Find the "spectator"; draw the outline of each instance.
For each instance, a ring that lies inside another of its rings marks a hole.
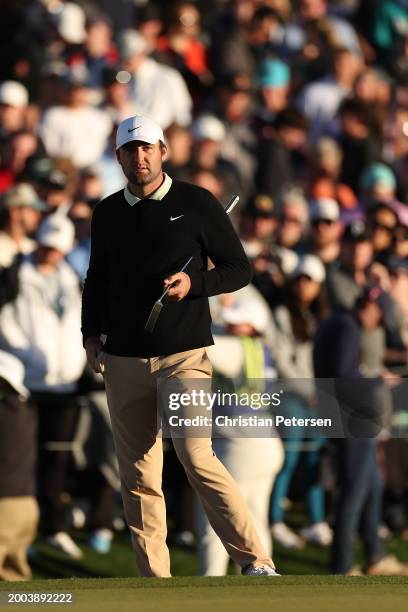
[[[270,43],[272,31],[277,33],[280,23],[280,19],[276,11],[264,6],[256,10],[256,3],[252,1],[246,2],[237,1],[232,4],[231,10],[227,15],[225,20],[218,24],[213,33],[212,47],[210,51],[210,65],[214,74],[219,78],[226,74],[236,73],[242,71],[252,79],[256,76],[257,60],[264,55]]]
[[[311,250],[313,254],[319,257],[326,267],[326,271],[338,261],[340,250],[340,238],[342,231],[342,227],[338,203],[334,200],[327,198],[321,198],[314,201],[311,208]]]
[[[178,0],[169,6],[165,20],[165,32],[157,41],[157,49],[163,62],[169,64],[179,71],[185,80],[192,96],[196,97],[202,93],[202,87],[210,83],[212,77],[209,71],[206,49],[200,39],[200,12],[195,4],[186,0]]]
[[[48,155],[52,157],[65,157],[70,159],[77,168],[83,168],[97,162],[103,153],[111,130],[111,120],[106,112],[91,106],[88,102],[88,86],[84,83],[77,81],[72,77],[68,77],[66,81],[66,96],[64,105],[49,108],[42,118],[40,132]]]
[[[338,41],[342,43],[346,48],[357,54],[361,52],[360,46],[357,34],[351,24],[345,20],[330,14],[329,9],[329,2],[326,0],[300,0],[300,17],[307,24],[318,23],[325,19],[327,20],[335,35]]]
[[[377,206],[373,206],[369,212],[368,219],[373,228],[372,237],[372,241],[374,253],[374,260],[382,264],[386,264],[393,251],[393,234],[398,224],[398,217],[395,211],[387,205],[379,203]]]
[[[270,195],[277,205],[281,203],[284,192],[297,184],[301,184],[307,166],[305,153],[308,131],[308,123],[304,116],[296,109],[288,108],[280,113],[277,117],[274,125],[275,133],[273,137],[261,142],[259,149],[259,165],[256,179],[258,191]]]
[[[310,189],[311,196],[316,199],[323,198],[329,198],[337,201],[342,209],[347,210],[356,208],[358,203],[356,195],[351,188],[340,180],[343,157],[342,151],[338,144],[332,138],[324,137],[318,141],[311,161],[312,167]]]
[[[209,355],[215,370],[214,381],[220,389],[239,393],[261,383],[261,389],[267,391],[269,382],[276,377],[272,355],[263,338],[270,319],[270,312],[258,294],[250,298],[245,291],[235,292],[231,306],[221,309],[221,316],[226,325],[226,334],[215,338],[215,346],[211,347]],[[283,447],[276,431],[268,432],[270,437],[249,438],[245,428],[241,433],[234,428],[223,428],[213,440],[214,451],[233,476],[248,506],[265,549],[271,553],[271,539],[268,521],[269,499],[275,477],[283,463]],[[228,556],[221,542],[213,530],[201,507],[198,511],[198,534],[200,574],[209,576],[227,574]],[[229,411],[231,407],[221,407],[222,414]],[[271,412],[265,406],[264,411]]]
[[[97,14],[87,19],[85,27],[85,39],[83,43],[69,51],[66,59],[66,63],[71,73],[79,78],[86,78],[90,88],[98,89],[102,84],[103,72],[105,68],[117,65],[119,58],[119,54],[112,40],[112,26],[108,17],[101,14]]]
[[[306,255],[299,263],[291,279],[288,298],[285,304],[280,305],[274,310],[273,353],[279,376],[285,380],[291,380],[291,386],[285,393],[285,397],[281,407],[282,412],[290,417],[308,414],[311,410],[314,399],[313,338],[319,320],[326,315],[321,286],[325,278],[324,266],[318,258],[312,255]],[[272,537],[287,548],[303,548],[304,542],[284,521],[284,512],[283,501],[288,495],[289,487],[300,458],[302,437],[302,428],[298,428],[284,439],[285,451],[285,459],[283,467],[276,480],[271,500]],[[307,501],[310,524],[301,531],[304,539],[323,546],[330,545],[332,538],[331,531],[325,519],[324,502],[324,493],[319,481],[319,468],[321,457],[321,450],[325,443],[323,437],[310,440],[312,447],[305,455],[303,463],[305,469],[306,489],[305,494]]]
[[[20,253],[24,255],[30,254],[36,247],[36,242],[31,238],[36,231],[41,219],[41,214],[47,210],[46,204],[40,200],[33,188],[28,183],[21,183],[10,189],[3,197],[4,215],[5,218],[0,233],[0,267],[7,268],[12,264],[15,257]]]
[[[136,10],[136,28],[146,41],[148,46],[147,47],[149,52],[153,52],[157,48],[159,37],[163,29],[163,22],[162,11],[156,2],[149,2],[141,6],[138,6]]]
[[[359,297],[352,312],[339,311],[322,324],[317,336],[314,349],[315,375],[320,378],[335,378],[336,394],[343,406],[342,420],[345,427],[344,437],[335,440],[338,452],[339,495],[336,506],[332,555],[332,572],[350,575],[361,575],[361,569],[353,566],[353,544],[357,531],[361,532],[367,563],[366,573],[370,575],[406,575],[408,568],[394,556],[385,554],[383,543],[379,536],[381,513],[381,480],[375,453],[376,441],[373,435],[384,422],[384,415],[377,415],[374,408],[377,404],[374,399],[375,384],[359,384],[361,377],[362,329],[369,332],[379,327],[382,315],[378,300],[379,290],[370,290]],[[366,400],[361,407],[362,396]]]
[[[244,249],[252,264],[253,270],[253,284],[272,308],[281,302],[286,281],[286,274],[293,271],[297,264],[298,259],[294,251],[276,245],[275,241],[279,220],[274,203],[269,196],[262,194],[257,194],[250,201],[244,212],[241,231]],[[288,259],[294,261],[289,268],[285,264]]]
[[[166,140],[169,151],[169,159],[166,161],[164,166],[166,173],[173,177],[184,181],[190,169],[192,150],[192,135],[188,128],[174,124],[166,130]]]
[[[21,83],[14,81],[5,81],[0,84],[0,142],[4,140],[7,136],[24,128],[28,102],[29,98],[27,89]]]
[[[20,361],[9,353],[0,350],[0,580],[14,581],[31,579],[32,575],[27,558],[27,552],[36,537],[39,514],[35,493],[36,440],[37,416],[33,405],[29,400],[29,393],[23,383],[24,369]]]
[[[76,273],[82,285],[84,283],[89,264],[91,241],[90,231],[91,225],[92,210],[88,203],[84,201],[78,200],[73,203],[68,216],[74,225],[75,229],[75,234],[76,244],[66,257],[66,259]]]
[[[260,135],[265,137],[264,132],[268,133],[266,128],[270,127],[273,123],[277,114],[284,110],[288,104],[290,91],[290,79],[291,81],[290,69],[287,64],[279,60],[270,58],[266,58],[261,64],[258,73],[258,82],[260,87],[261,101],[261,105],[257,110],[255,118],[259,124]]]
[[[244,200],[252,194],[254,189],[254,174],[256,167],[256,138],[251,123],[251,109],[253,102],[253,85],[250,76],[240,70],[239,72],[223,75],[218,83],[216,93],[219,116],[223,119],[226,131],[221,151],[223,157],[236,167],[240,178],[240,192]]]
[[[37,190],[46,203],[50,212],[66,215],[68,212],[72,203],[72,197],[77,185],[78,177],[78,172],[69,159],[58,159],[49,167],[49,171],[40,176],[37,185]]]
[[[23,172],[28,158],[43,151],[43,147],[38,138],[34,133],[28,130],[21,130],[10,135],[4,148],[3,153],[2,167],[0,170],[0,192],[4,192],[15,183],[18,178],[19,181]]]
[[[242,197],[243,193],[241,177],[236,166],[222,155],[223,147],[226,137],[226,129],[222,121],[213,115],[203,114],[198,117],[194,122],[191,130],[193,141],[191,164],[194,169],[199,169],[215,173],[218,177],[222,179],[226,193],[236,193]],[[235,216],[238,211],[235,208],[234,212]]]
[[[408,258],[408,225],[399,224],[395,229],[394,233],[395,241],[395,254],[402,258]]]
[[[340,254],[340,261],[339,266],[335,269],[330,270],[327,280],[327,284],[330,301],[334,307],[342,307],[346,309],[352,309],[357,298],[369,282],[368,272],[373,256],[372,234],[369,227],[362,221],[355,221],[346,227],[342,239]]]
[[[322,80],[308,84],[301,92],[298,101],[299,108],[303,112],[310,122],[311,128],[311,138],[314,143],[322,136],[337,136],[335,119],[342,101],[350,95],[355,80],[362,68],[361,58],[350,50],[345,48],[341,48],[333,52],[333,72],[325,76]]]
[[[367,104],[357,100],[350,99],[344,101],[339,110],[341,125],[340,145],[342,149],[343,157],[341,176],[341,180],[349,186],[356,193],[358,193],[363,169],[381,158],[381,142],[373,127],[374,125],[370,107]]]
[[[303,250],[303,243],[309,219],[308,205],[306,200],[300,190],[293,189],[286,192],[283,198],[283,204],[280,224],[277,231],[276,241],[279,246],[288,249],[294,250],[299,253]]]
[[[108,112],[114,124],[118,124],[127,117],[135,114],[136,110],[136,105],[130,98],[130,74],[125,71],[121,71],[118,67],[110,67],[104,69],[102,76],[102,83],[104,90],[104,110]]]
[[[374,14],[371,33],[373,42],[378,50],[381,61],[384,66],[392,69],[398,42],[403,38],[406,33],[408,21],[408,9],[404,2],[398,2],[398,0],[386,0],[380,3],[378,9]]]
[[[139,114],[145,114],[151,116],[163,129],[167,129],[173,122],[183,126],[190,125],[191,118],[192,101],[184,80],[177,70],[158,62],[148,55],[147,43],[137,31],[126,30],[121,34],[119,47],[124,69],[128,71],[132,77],[131,86],[131,98]]]
[[[85,357],[80,334],[80,293],[76,276],[63,259],[73,246],[74,230],[70,221],[61,215],[51,215],[41,225],[37,234],[38,248],[23,260],[19,272],[19,291],[15,301],[4,306],[0,313],[0,346],[20,359],[25,367],[25,384],[31,392],[38,409],[39,419],[39,444],[40,450],[38,470],[41,475],[39,496],[43,514],[43,532],[48,543],[74,558],[82,558],[82,552],[66,531],[64,493],[68,473],[70,456],[69,445],[74,436],[79,410],[75,397],[77,382],[85,366]]]

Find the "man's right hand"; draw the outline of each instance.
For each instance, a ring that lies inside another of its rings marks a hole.
[[[101,357],[103,345],[99,337],[88,337],[85,343],[85,347],[88,364],[95,373],[103,373],[103,365],[101,362]]]

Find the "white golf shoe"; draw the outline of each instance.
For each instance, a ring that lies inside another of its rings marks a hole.
[[[81,549],[77,545],[68,533],[64,532],[59,532],[47,537],[45,540],[47,544],[60,551],[72,558],[78,560],[82,559],[83,553]]]
[[[301,550],[304,546],[304,540],[301,538],[283,522],[279,522],[274,524],[271,529],[271,533],[273,540],[277,542],[284,547],[290,549],[296,549]]]
[[[329,525],[325,522],[320,522],[303,528],[300,532],[301,536],[309,543],[317,546],[325,547],[329,547],[332,543],[333,537],[333,533]]]

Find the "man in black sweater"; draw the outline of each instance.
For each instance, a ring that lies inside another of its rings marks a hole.
[[[149,118],[137,116],[125,120],[119,126],[116,139],[117,158],[128,180],[128,186],[100,202],[95,209],[92,222],[92,244],[89,268],[83,292],[82,328],[88,361],[95,372],[103,371],[121,477],[125,516],[130,529],[139,572],[144,576],[170,577],[169,553],[166,544],[166,513],[161,485],[162,471],[162,438],[158,436],[157,387],[159,381],[175,381],[182,386],[184,380],[211,379],[211,366],[204,347],[213,344],[208,296],[237,290],[250,282],[251,274],[248,260],[227,216],[218,202],[207,190],[179,181],[173,180],[161,170],[168,151],[161,128]],[[232,558],[246,575],[276,575],[273,564],[261,544],[234,481],[213,453],[210,437],[173,436],[173,444],[189,480],[205,509],[212,525]],[[144,329],[152,304],[169,284],[168,297],[152,334]],[[178,272],[191,255],[193,259],[185,272]],[[213,269],[207,270],[208,257],[214,263]],[[105,344],[100,341],[101,333],[107,336]]]

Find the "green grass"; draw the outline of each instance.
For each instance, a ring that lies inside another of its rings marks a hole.
[[[68,577],[131,577],[136,575],[134,559],[130,544],[130,539],[127,532],[115,537],[111,552],[107,555],[100,555],[89,549],[86,545],[86,536],[83,532],[79,531],[74,534],[75,539],[79,544],[85,553],[82,562],[77,562],[69,559],[44,543],[37,542],[35,546],[37,556],[32,562],[34,579]],[[291,551],[275,545],[274,560],[280,572],[285,575],[324,575],[329,573],[329,550],[309,546],[300,551]],[[173,576],[191,576],[197,574],[197,562],[195,552],[172,548],[171,553],[171,563]],[[408,542],[396,539],[387,542],[387,548],[390,553],[395,554],[403,561],[408,562]],[[362,562],[361,550],[357,546],[356,553],[357,561]],[[235,573],[234,569],[231,565],[230,572]]]
[[[5,584],[0,584],[0,591],[17,591],[73,592],[75,599],[74,610],[88,612],[162,612],[202,611],[227,612],[254,612],[272,609],[281,612],[342,612],[346,610],[352,612],[382,612],[391,609],[395,612],[406,612],[408,593],[408,578],[351,578],[328,576],[287,576],[279,578],[248,578],[228,576],[224,578],[179,577],[172,579],[143,579],[139,578],[40,580],[29,583]],[[19,605],[23,609],[31,606]],[[36,608],[46,608],[40,605]]]
[[[182,612],[252,612],[273,610],[277,612],[389,612],[406,612],[408,597],[408,578],[372,578],[368,577],[352,578],[328,575],[329,551],[309,546],[301,551],[288,551],[276,545],[274,559],[279,569],[284,575],[279,578],[247,578],[233,575],[223,578],[208,578],[192,577],[198,571],[195,552],[176,549],[171,549],[173,579],[142,579],[135,577],[136,571],[128,533],[115,537],[111,553],[107,555],[99,555],[86,547],[86,535],[80,531],[73,535],[85,553],[82,562],[75,562],[40,541],[35,544],[37,555],[33,562],[34,580],[26,583],[0,583],[0,591],[18,591],[74,592],[75,602],[74,607],[64,606],[77,612]],[[401,560],[408,561],[408,543],[395,539],[387,543],[388,551],[398,555]],[[19,609],[49,609],[49,606],[31,606],[19,604]],[[357,559],[361,554],[357,548]]]

